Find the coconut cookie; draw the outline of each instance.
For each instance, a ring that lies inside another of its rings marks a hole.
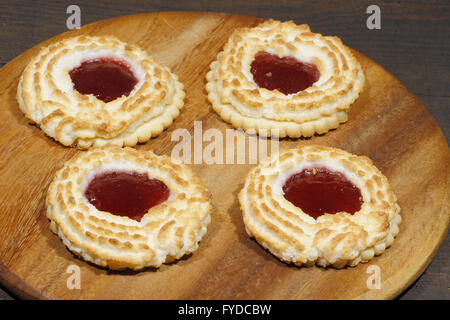
[[[196,250],[199,242],[206,232],[206,228],[210,221],[210,193],[189,168],[180,163],[171,161],[168,156],[158,156],[150,151],[138,151],[132,148],[121,148],[113,146],[107,146],[80,153],[65,163],[64,167],[57,172],[48,190],[46,201],[47,213],[51,230],[59,236],[70,251],[88,261],[100,266],[112,269],[121,269],[128,268],[136,270],[149,266],[158,267],[163,263],[170,262]]]
[[[113,37],[101,37],[79,36],[62,40],[42,49],[28,64],[20,79],[17,92],[17,98],[20,108],[28,118],[38,125],[46,134],[64,145],[86,148],[108,144],[133,146],[139,142],[144,142],[161,133],[179,114],[185,94],[177,76],[166,67],[159,64],[143,50],[137,46],[125,43]]]
[[[343,267],[347,265],[354,266],[361,262],[367,262],[375,255],[379,255],[392,244],[399,230],[398,226],[401,221],[400,212],[396,197],[390,187],[387,179],[366,156],[357,156],[336,148],[313,145],[299,147],[282,153],[252,169],[247,175],[243,189],[239,192],[239,200],[247,233],[282,261],[299,265],[313,265]]]
[[[279,137],[309,137],[316,133],[321,134],[336,127],[347,120],[347,113],[351,105],[357,98],[363,87],[365,77],[360,65],[349,48],[344,45],[338,37],[325,36],[311,32],[308,25],[297,25],[291,21],[283,22],[269,20],[253,28],[243,28],[235,30],[224,47],[210,67],[211,69],[207,74],[207,84],[208,98],[216,112],[226,121],[231,123],[234,127],[246,130],[252,129],[261,135]]]

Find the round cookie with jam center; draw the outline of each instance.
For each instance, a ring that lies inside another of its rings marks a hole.
[[[207,84],[208,98],[216,112],[225,120],[237,128],[254,131],[263,136],[284,137],[288,136],[294,138],[302,136],[309,137],[316,133],[321,134],[338,127],[340,123],[347,122],[347,114],[352,104],[358,97],[363,87],[365,77],[359,62],[337,36],[325,36],[312,32],[307,24],[297,25],[291,21],[283,22],[269,20],[253,28],[239,28],[233,33],[215,61],[211,63],[210,70],[207,74]]]
[[[80,36],[61,40],[41,49],[39,53],[31,60],[23,72],[17,90],[17,98],[20,108],[28,119],[35,123],[49,136],[67,146],[76,146],[83,149],[111,144],[122,146],[133,146],[158,135],[173,122],[180,112],[185,94],[182,83],[178,81],[178,77],[166,67],[159,64],[143,50],[137,46],[123,42],[112,36],[95,37],[91,36]]]
[[[264,162],[250,170],[245,180],[245,184],[239,195],[239,200],[247,233],[282,261],[299,265],[311,265],[316,264],[324,267],[330,265],[339,268],[369,261],[375,255],[380,255],[391,245],[399,231],[398,225],[401,221],[400,208],[386,177],[374,166],[370,159],[364,156],[357,156],[340,149],[315,145],[309,145],[286,151]]]
[[[166,156],[158,156],[150,151],[138,151],[132,148],[121,148],[113,146],[107,146],[80,153],[68,161],[56,174],[48,190],[46,201],[47,213],[51,230],[59,236],[70,251],[88,261],[100,266],[112,269],[129,269],[138,270],[149,266],[158,267],[163,263],[171,262],[195,251],[210,222],[210,193],[190,169],[181,163],[175,162]]]

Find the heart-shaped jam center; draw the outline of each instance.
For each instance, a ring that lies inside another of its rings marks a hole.
[[[326,213],[331,214],[342,212],[353,214],[361,209],[362,201],[361,191],[341,173],[337,172],[321,167],[313,168],[305,169],[298,173],[296,173],[287,179],[282,188],[284,193],[284,197],[303,211],[315,219]]]
[[[84,61],[77,67],[69,71],[69,74],[76,90],[84,95],[92,94],[106,103],[116,99],[124,95],[128,96],[138,81],[126,62],[114,58],[104,57],[106,58],[101,58]]]
[[[288,56],[281,58],[274,54],[263,52],[258,52],[250,66],[254,81],[260,88],[265,88],[271,90],[277,89],[281,92],[286,95],[299,92],[313,85],[320,77],[320,73],[318,69],[314,64],[297,61],[294,57]]]
[[[138,221],[147,213],[150,208],[159,204],[165,201],[169,198],[170,192],[169,188],[161,181],[157,179],[149,179],[148,175],[130,171],[105,171],[94,176],[85,190],[84,194],[88,201],[99,210],[104,211],[121,216],[125,216]]]

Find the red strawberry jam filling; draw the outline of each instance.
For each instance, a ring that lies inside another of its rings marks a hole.
[[[296,206],[315,219],[326,213],[333,214],[340,212],[345,212],[353,214],[361,209],[362,201],[361,191],[341,173],[333,171],[322,167],[306,169],[289,177],[284,184],[282,188],[284,193],[284,197]]]
[[[101,58],[84,61],[77,67],[68,72],[76,90],[84,95],[92,94],[106,103],[116,99],[124,95],[128,96],[138,81],[128,65],[128,64],[123,61],[114,58],[104,57],[106,58]]]
[[[94,176],[86,188],[84,193],[87,200],[99,210],[108,212],[116,215],[125,216],[138,221],[147,213],[149,209],[169,199],[170,191],[166,185],[161,181],[157,179],[149,179],[148,175],[130,171],[105,171]]]
[[[255,56],[254,60],[251,64],[251,71],[254,81],[259,87],[271,90],[277,89],[281,92],[286,95],[299,92],[313,85],[320,77],[320,73],[317,67],[313,64],[298,61],[298,60],[293,57],[289,56],[281,58],[276,55],[265,52],[258,52]]]

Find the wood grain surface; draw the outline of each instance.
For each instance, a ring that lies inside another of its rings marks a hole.
[[[18,108],[15,96],[18,79],[27,62],[39,50],[37,45],[0,69],[0,105],[0,177],[0,281],[19,297],[38,298],[91,299],[343,299],[393,298],[398,295],[424,271],[445,236],[449,221],[448,211],[449,151],[446,141],[439,127],[417,98],[389,73],[364,55],[355,52],[366,74],[367,82],[364,91],[353,106],[347,123],[329,133],[309,139],[286,139],[279,142],[281,150],[301,144],[315,143],[339,147],[354,153],[369,156],[375,164],[389,179],[401,205],[403,221],[398,237],[391,248],[368,263],[345,269],[299,268],[282,263],[246,236],[236,195],[242,187],[244,176],[252,165],[191,165],[212,192],[214,210],[208,232],[193,255],[155,270],[112,272],[86,263],[74,257],[50,230],[44,212],[44,199],[49,184],[56,170],[79,150],[64,147],[45,136],[42,131],[28,123]],[[205,76],[209,65],[236,27],[256,25],[261,19],[222,14],[172,12],[136,15],[102,21],[55,37],[41,44],[46,45],[63,37],[82,33],[94,35],[113,34],[123,40],[140,45],[158,60],[171,68],[185,85],[187,94],[184,109],[179,118],[159,137],[136,147],[140,149],[153,149],[157,154],[169,154],[176,142],[171,140],[171,131],[185,127],[193,133],[193,120],[202,120],[204,130],[215,127],[223,132],[230,127],[215,114],[206,99]],[[71,263],[81,267],[81,290],[68,290],[66,283],[68,276],[66,269]],[[381,290],[371,290],[366,287],[369,265],[378,265],[381,271]]]
[[[449,70],[450,63],[447,57],[450,50],[450,42],[448,38],[450,31],[450,3],[446,0],[379,0],[375,2],[371,0],[212,0],[205,1],[191,0],[95,0],[79,0],[75,2],[71,0],[1,0],[0,5],[0,25],[3,31],[0,35],[0,66],[35,45],[66,30],[67,9],[69,5],[76,4],[80,7],[82,25],[109,18],[140,13],[164,11],[194,11],[227,13],[283,20],[291,19],[298,23],[308,23],[313,31],[326,34],[331,31],[341,37],[346,44],[371,58],[391,73],[422,101],[427,109],[436,119],[448,141],[450,141],[450,97],[448,93],[450,74],[441,70]],[[381,12],[381,30],[366,29],[367,7],[374,4],[379,5]]]
[[[382,30],[370,30],[365,27],[367,17],[366,8],[375,3],[370,0],[228,0],[210,0],[206,1],[190,0],[126,0],[76,0],[81,9],[81,21],[83,25],[108,18],[139,13],[166,11],[205,11],[243,15],[284,20],[291,19],[298,23],[308,23],[314,31],[326,33],[332,30],[343,39],[346,44],[370,57],[400,80],[424,105],[438,123],[448,142],[450,138],[450,98],[447,92],[450,74],[442,71],[450,69],[450,60],[446,58],[450,49],[448,38],[450,31],[450,3],[446,0],[379,0],[375,2],[381,8]],[[28,49],[53,36],[66,31],[67,7],[75,2],[69,0],[1,0],[0,5],[0,67]],[[450,299],[450,238],[449,233],[430,264],[419,278],[397,298],[401,299]],[[18,298],[0,283],[0,300],[5,299]]]

